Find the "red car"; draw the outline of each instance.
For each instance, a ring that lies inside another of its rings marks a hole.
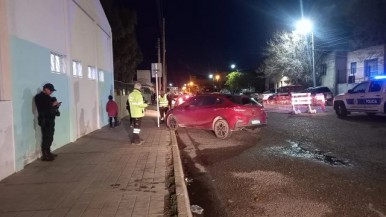
[[[247,96],[239,95],[209,94],[205,94],[192,97],[180,105],[177,106],[168,112],[166,116],[166,124],[170,129],[175,130],[179,127],[190,127],[213,130],[216,136],[221,139],[227,138],[231,135],[231,131],[234,131],[246,129],[254,129],[266,125],[266,114],[262,105],[252,98]]]

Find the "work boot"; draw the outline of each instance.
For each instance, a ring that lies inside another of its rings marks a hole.
[[[54,159],[55,158],[51,155],[50,154],[48,151],[44,151],[42,156],[41,159],[43,161],[53,161]]]
[[[57,154],[55,154],[51,152],[51,150],[48,151],[49,155],[50,155],[55,158],[59,155]]]

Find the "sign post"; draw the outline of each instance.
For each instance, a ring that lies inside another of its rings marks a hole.
[[[162,76],[162,64],[160,63],[152,63],[151,65],[152,77],[156,79],[156,97],[157,115],[157,127],[160,127],[159,106],[159,89],[158,78],[161,78]]]

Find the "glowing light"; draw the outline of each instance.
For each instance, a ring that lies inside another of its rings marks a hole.
[[[313,26],[311,21],[307,19],[303,19],[299,21],[296,24],[296,31],[303,34],[307,34],[311,32],[312,32]]]
[[[386,75],[377,75],[379,76],[374,76],[374,79],[386,79]]]
[[[209,79],[213,79],[213,74],[209,74]]]

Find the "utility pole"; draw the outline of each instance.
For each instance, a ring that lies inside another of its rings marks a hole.
[[[158,38],[157,43],[157,51],[158,61],[156,62],[161,63],[161,43],[160,38]],[[157,81],[160,85],[161,83],[160,84],[161,79],[160,77],[155,79],[159,79],[159,81]],[[160,89],[162,88],[157,87]]]
[[[162,66],[164,67],[162,68],[163,74],[163,78],[162,76],[163,82],[163,89],[165,93],[166,91],[167,83],[167,79],[166,62],[166,51],[165,46],[166,48],[165,32],[165,18],[163,18],[162,29],[162,38],[163,60]]]

